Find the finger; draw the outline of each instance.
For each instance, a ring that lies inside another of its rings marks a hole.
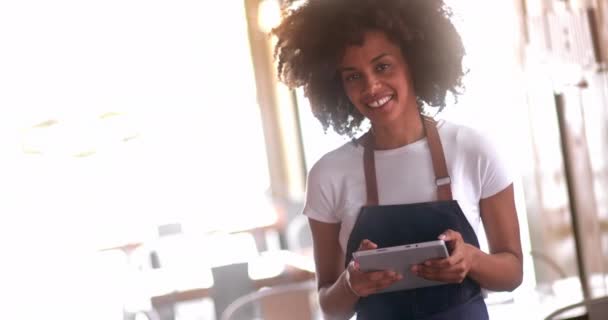
[[[397,273],[393,271],[376,271],[374,272],[369,272],[365,274],[367,277],[368,281],[373,282],[380,281],[386,279],[393,279],[399,276],[398,275]]]
[[[422,272],[452,272],[452,269],[456,269],[460,268],[460,264],[464,263],[464,257],[461,255],[457,256],[452,256],[448,258],[444,259],[428,261],[423,264],[419,265],[419,270],[422,270]]]
[[[424,279],[439,281],[445,277],[445,273],[440,269],[436,268],[431,268],[422,266],[418,266],[420,267],[414,269],[414,274],[419,277],[426,278]]]
[[[444,259],[444,260],[438,262],[432,261],[434,262],[427,262],[425,263],[420,265],[419,270],[445,270],[450,268],[451,267],[451,263],[448,259]]]
[[[442,265],[433,264],[435,265],[418,264],[420,265],[416,265],[412,266],[411,271],[414,274],[421,277],[436,277],[436,275],[449,271],[449,267],[442,267]],[[442,261],[442,263],[446,263],[446,261]],[[446,260],[448,259],[443,259]]]
[[[416,270],[415,275],[426,279],[431,280],[445,282],[460,282],[462,278],[462,274],[463,268],[461,265],[456,265],[445,268],[436,268],[423,266],[419,266]]]
[[[459,233],[451,229],[447,229],[439,235],[438,238],[440,240],[448,241],[453,240],[459,235]]]
[[[450,266],[452,263],[450,259],[452,257],[447,257],[449,258],[434,259],[428,260],[424,262],[417,265],[413,265],[411,269],[412,271],[416,271],[413,269],[423,269],[421,268],[430,269],[443,269]]]
[[[375,243],[367,239],[363,239],[365,240],[362,240],[358,249],[358,251],[366,250],[375,249],[378,247]]]
[[[430,280],[455,283],[460,283],[466,275],[466,269],[464,265],[464,258],[460,262],[454,263],[446,267],[430,267],[423,265],[419,265],[415,270],[415,275]]]
[[[397,278],[393,278],[395,279],[388,279],[377,282],[375,287],[376,291],[378,291],[386,288],[392,285],[401,279]]]
[[[456,240],[449,243],[450,249],[450,254],[447,260],[453,263],[461,260],[464,258],[465,250],[465,243],[464,243],[461,238],[460,240]]]
[[[436,267],[434,268],[440,267],[444,267],[450,264],[449,263],[448,256],[448,258],[444,258],[432,259],[427,260],[421,264],[421,266],[426,267]]]
[[[444,268],[448,268],[455,265],[460,263],[464,260],[465,256],[464,255],[464,251],[461,246],[457,246],[452,252],[450,256],[446,258],[438,259],[433,259],[425,261],[422,265],[426,267]]]
[[[464,241],[463,240],[462,236],[459,232],[449,229],[448,229],[438,236],[439,239],[445,241],[449,251],[450,255],[452,254],[452,251],[456,250],[455,249],[457,244]]]
[[[363,278],[366,274],[359,270],[357,266],[355,261],[351,261],[347,267],[347,278],[351,285],[352,285],[361,281],[359,279]]]
[[[351,273],[362,273],[360,269],[359,264],[355,259],[351,260],[347,267]]]
[[[392,285],[403,278],[403,276],[399,275],[398,274],[395,278],[378,280],[379,281],[368,282],[368,285],[363,289],[361,290],[367,295],[372,294],[382,290]]]
[[[461,240],[462,238],[461,234],[458,232],[451,229],[448,229],[446,230],[438,236],[438,239],[441,240],[448,242],[451,241]]]
[[[378,287],[384,287],[384,284],[389,283],[393,283],[401,278],[396,273],[392,273],[384,271],[375,271],[377,272],[357,273],[352,273],[349,280],[353,291],[357,292],[357,295],[366,296],[376,291]]]
[[[451,267],[456,266],[462,263],[465,259],[465,257],[462,251],[463,250],[458,250],[454,255],[450,256],[447,260],[448,265]]]

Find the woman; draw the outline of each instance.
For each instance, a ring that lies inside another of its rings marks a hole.
[[[421,116],[422,107],[443,109],[448,91],[456,95],[461,87],[463,47],[460,38],[450,20],[450,12],[440,0],[311,0],[288,12],[279,26],[272,31],[278,38],[275,54],[281,79],[291,87],[303,86],[315,115],[326,128],[331,127],[338,133],[353,137],[364,119],[369,119],[372,128],[364,135],[327,154],[313,166],[309,173],[304,214],[308,216],[313,238],[320,305],[328,319],[349,319],[356,311],[358,319],[488,319],[487,310],[481,295],[481,288],[497,291],[513,290],[522,282],[522,254],[511,179],[502,161],[484,138],[472,130],[458,125]],[[362,272],[352,258],[352,252],[391,245],[438,239],[446,241],[450,250],[449,258],[428,261],[413,267],[407,275],[392,271]],[[403,277],[414,275],[448,284],[439,286],[386,293],[377,293]],[[476,235],[481,220],[486,232],[490,253],[480,251]],[[447,219],[455,219],[458,229],[441,229]]]

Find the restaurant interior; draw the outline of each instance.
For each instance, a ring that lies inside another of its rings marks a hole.
[[[324,319],[318,303],[311,235],[307,219],[302,213],[308,170],[325,154],[350,140],[324,128],[312,114],[302,89],[291,90],[277,80],[270,30],[281,21],[281,8],[289,4],[279,0],[170,1],[154,0],[58,1],[23,0],[0,3],[0,183],[0,284],[1,314],[4,319],[163,320]],[[450,0],[454,21],[465,43],[466,91],[435,118],[466,125],[484,133],[497,147],[513,169],[516,204],[524,256],[524,280],[513,292],[488,292],[485,298],[491,319],[608,319],[608,2],[601,0]],[[488,247],[482,235],[482,249]]]

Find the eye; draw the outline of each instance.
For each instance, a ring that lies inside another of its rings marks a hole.
[[[351,82],[357,80],[361,78],[361,75],[358,73],[350,73],[352,74],[348,74],[344,77],[344,81],[347,82]]]
[[[376,66],[376,70],[379,71],[384,71],[390,67],[390,64],[384,63],[380,63]]]

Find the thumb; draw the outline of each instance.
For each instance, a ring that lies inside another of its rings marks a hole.
[[[375,249],[379,246],[373,242],[367,239],[364,239],[360,244],[358,251]]]
[[[460,239],[461,237],[459,233],[450,229],[448,229],[438,236],[438,239],[441,240],[448,242],[448,241],[452,241]]]

